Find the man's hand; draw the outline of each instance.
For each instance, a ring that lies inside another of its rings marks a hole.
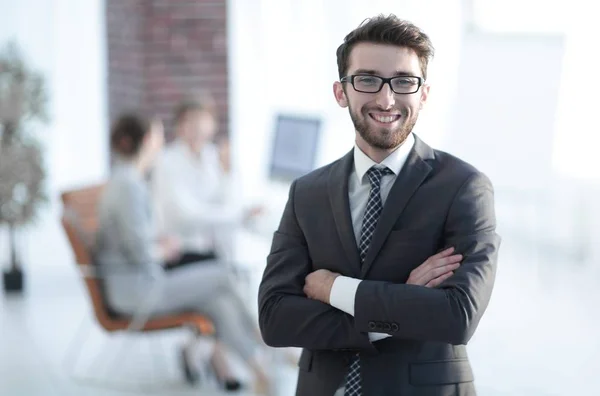
[[[422,264],[411,272],[407,284],[418,285],[432,288],[436,287],[448,278],[453,275],[453,271],[458,268],[463,257],[460,254],[452,255],[454,248],[452,247],[430,257]]]
[[[310,298],[316,300],[329,304],[330,295],[333,284],[335,280],[340,274],[323,269],[321,269],[309,274],[305,279],[305,285],[303,289],[304,293]]]

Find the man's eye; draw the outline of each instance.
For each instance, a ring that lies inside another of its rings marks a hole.
[[[415,81],[412,79],[397,79],[395,80],[394,81],[394,85],[400,86],[404,86],[411,85],[415,84]]]
[[[368,77],[364,76],[366,77],[359,77],[355,80],[358,82],[365,85],[376,84],[378,81],[378,79],[373,77]]]

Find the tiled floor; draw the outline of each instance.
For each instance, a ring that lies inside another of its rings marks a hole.
[[[179,369],[176,350],[190,336],[184,329],[149,335],[128,337],[108,335],[94,322],[86,292],[76,270],[65,238],[57,223],[47,220],[23,241],[24,260],[27,264],[27,279],[26,292],[22,295],[0,295],[0,396],[81,396],[146,394],[175,396],[224,394],[211,378],[195,387],[185,385]],[[295,368],[277,366],[276,395],[293,395],[297,372]],[[67,355],[72,344],[83,346],[72,355],[77,359],[73,373],[68,368]],[[262,255],[269,244],[258,242],[250,236],[241,243],[250,243],[256,253]],[[84,377],[94,371],[96,379],[111,378],[111,387],[100,386]],[[237,371],[242,378],[248,378],[248,371],[234,360]],[[76,334],[82,326],[84,335],[77,341]],[[125,382],[118,389],[114,389],[115,382]],[[0,241],[0,251],[4,253],[6,246]],[[0,254],[0,262],[4,263],[4,257]],[[119,354],[123,344],[125,353]],[[241,396],[249,393],[240,391]],[[256,298],[248,298],[251,303]]]
[[[600,321],[597,307],[600,297],[597,286],[598,271],[561,258],[519,245],[519,241],[504,236],[496,288],[487,313],[469,347],[480,396],[513,395],[517,396],[584,395],[599,394]],[[190,389],[184,385],[178,370],[174,346],[184,339],[186,333],[176,332],[131,341],[129,359],[122,359],[112,353],[119,348],[119,339],[105,335],[93,322],[84,290],[71,262],[71,254],[57,222],[47,221],[26,237],[24,247],[28,278],[27,291],[23,296],[0,296],[0,396],[71,396],[124,395],[133,393],[93,387],[76,382],[68,375],[63,363],[67,349],[82,321],[91,325],[78,367],[83,370],[92,357],[101,356],[100,361],[117,369],[117,375],[125,373],[131,378],[163,383],[141,393],[160,395],[211,395],[220,394],[212,383]],[[281,369],[278,373],[278,395],[294,395],[295,369]],[[247,237],[241,243],[246,257],[255,257],[259,262],[269,243]]]

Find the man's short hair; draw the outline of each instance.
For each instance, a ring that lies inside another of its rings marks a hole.
[[[365,20],[355,29],[346,36],[343,43],[339,46],[336,53],[337,59],[339,77],[342,78],[346,75],[349,65],[349,59],[352,48],[358,43],[367,42],[378,44],[388,44],[403,47],[408,47],[415,51],[419,59],[423,78],[427,79],[427,66],[434,53],[434,48],[428,36],[420,29],[410,22],[403,20],[392,14],[387,16],[381,15]]]

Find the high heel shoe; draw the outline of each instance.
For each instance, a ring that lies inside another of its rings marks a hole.
[[[184,373],[185,379],[188,384],[193,385],[199,382],[200,376],[198,370],[194,369],[191,363],[187,347],[182,347],[180,350],[180,362]]]
[[[238,380],[234,378],[228,377],[230,378],[221,378],[218,373],[215,369],[215,367],[209,364],[206,369],[208,374],[215,379],[219,387],[220,387],[227,391],[236,391],[242,389],[242,383]]]
[[[236,379],[226,379],[224,380],[220,380],[221,383],[226,391],[236,391],[240,390],[242,386],[241,382]]]
[[[213,374],[220,386],[227,391],[238,391],[242,386],[241,382],[230,375],[230,368],[226,358],[224,349],[221,345],[217,343],[214,348],[210,361],[210,367]]]

